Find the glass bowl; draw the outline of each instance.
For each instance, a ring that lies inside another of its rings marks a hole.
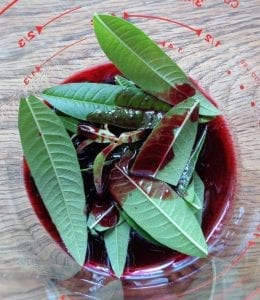
[[[214,296],[221,298],[224,289],[227,296],[230,288],[227,277],[232,274],[233,284],[241,281],[236,268],[247,255],[248,251],[255,246],[253,235],[259,234],[257,202],[259,175],[259,167],[257,163],[257,149],[259,143],[255,136],[255,130],[259,125],[252,114],[252,106],[240,107],[238,101],[233,99],[232,95],[227,95],[218,104],[222,110],[234,143],[236,177],[230,186],[230,200],[222,211],[221,215],[215,223],[208,238],[210,246],[210,253],[208,257],[203,259],[188,257],[176,262],[167,261],[163,266],[150,266],[144,270],[127,271],[121,279],[115,278],[105,267],[88,264],[83,269],[79,267],[59,245],[59,239],[40,203],[31,203],[26,192],[24,177],[27,184],[27,193],[31,188],[24,168],[21,148],[18,137],[16,132],[14,141],[6,141],[6,156],[2,167],[4,178],[2,189],[6,194],[6,202],[1,206],[4,212],[5,224],[9,224],[10,229],[4,232],[9,236],[9,244],[1,244],[0,249],[1,256],[5,256],[5,260],[11,260],[8,269],[2,270],[1,274],[5,281],[7,292],[10,282],[18,292],[29,286],[29,295],[34,299],[124,299],[149,299],[174,299],[183,297],[185,299],[207,299]],[[86,69],[69,77],[62,83],[90,81],[94,82],[111,81],[118,70],[111,64],[105,64]],[[231,286],[234,296],[237,288]]]

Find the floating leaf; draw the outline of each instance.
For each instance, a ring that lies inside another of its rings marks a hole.
[[[160,181],[137,177],[129,176],[125,171],[125,167],[121,165],[116,165],[111,171],[109,184],[108,188],[120,207],[144,230],[156,240],[160,243],[170,248],[189,255],[203,257],[207,254],[207,246],[202,232],[200,226],[193,213],[186,202],[181,198],[165,183]]]
[[[48,89],[43,92],[42,95],[50,104],[60,111],[77,119],[100,123],[105,123],[126,128],[136,128],[152,126],[155,121],[159,118],[161,118],[161,112],[165,112],[168,111],[170,106],[154,98],[153,100],[145,99],[142,92],[137,92],[136,89],[125,88],[120,86],[107,84],[85,83],[73,83],[56,86]]]
[[[127,222],[122,222],[121,224],[105,232],[104,236],[104,240],[107,252],[111,265],[112,268],[116,276],[119,277],[122,275],[125,266],[127,254],[130,232],[130,227]]]
[[[139,86],[143,90],[172,105],[179,103],[190,97],[195,96],[194,100],[201,102],[200,114],[212,116],[220,114],[219,110],[204,97],[200,92],[195,90],[193,84],[178,65],[155,43],[143,32],[131,23],[115,16],[103,15],[94,14],[94,28],[97,39],[101,47],[107,56],[125,76]]]
[[[179,181],[178,186],[177,188],[180,195],[181,195],[185,194],[191,179],[193,175],[198,158],[204,143],[207,131],[207,127],[206,126],[199,140],[196,145],[194,150],[186,165]]]
[[[21,100],[19,111],[19,128],[21,141],[25,157],[38,190],[55,226],[59,232],[61,237],[69,252],[80,265],[83,265],[85,258],[87,246],[86,219],[84,213],[85,201],[85,197],[79,165],[73,145],[62,123],[56,114],[34,96],[29,97]]]
[[[131,174],[139,176],[146,176],[156,178],[174,185],[178,185],[177,184],[190,156],[196,135],[198,123],[198,103],[190,102],[189,110],[184,113],[182,103],[180,104],[181,108],[174,107],[165,115],[161,121],[153,130],[141,148],[131,169]]]
[[[106,160],[108,156],[115,148],[119,146],[119,144],[115,143],[111,143],[100,152],[96,157],[93,164],[93,177],[94,183],[97,193],[101,194],[104,190],[105,183],[104,181],[103,174],[103,170],[105,163]]]

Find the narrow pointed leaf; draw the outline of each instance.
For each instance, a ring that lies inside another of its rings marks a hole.
[[[56,114],[34,96],[29,97],[21,100],[19,111],[19,128],[21,141],[25,157],[39,192],[52,220],[69,252],[80,265],[83,265],[85,258],[87,245],[86,218],[84,214],[85,198],[81,174],[74,147],[69,137],[60,120]]]
[[[155,122],[157,118],[159,118],[162,112],[168,111],[170,106],[156,99],[146,101],[142,92],[137,92],[136,89],[125,88],[120,86],[107,84],[85,83],[73,83],[53,87],[46,90],[42,93],[43,98],[49,102],[53,106],[60,111],[77,119],[120,126],[126,128],[138,128],[147,126],[151,123]],[[148,113],[144,110],[152,111]]]
[[[178,185],[178,191],[180,194],[181,195],[186,193],[187,189],[194,172],[196,165],[197,162],[205,140],[207,131],[207,127],[205,127],[205,128],[191,155],[186,165],[182,174],[181,175]]]
[[[201,109],[200,114],[213,115],[219,114],[219,110],[212,104],[198,91],[196,91],[192,83],[180,67],[155,43],[143,32],[135,26],[129,22],[117,17],[106,15],[102,15],[94,14],[94,28],[97,39],[101,47],[107,56],[126,77],[131,80],[143,90],[151,94],[172,105],[174,105],[192,96],[196,96],[196,100],[201,101]]]
[[[105,163],[106,160],[108,156],[115,148],[119,146],[119,144],[115,143],[111,143],[98,154],[95,159],[93,165],[93,177],[94,183],[97,193],[101,194],[104,190],[105,184],[103,174],[103,170]]]
[[[124,222],[119,225],[105,232],[104,236],[104,240],[106,248],[111,265],[112,268],[116,276],[119,277],[121,276],[124,270],[125,265],[126,261],[128,245],[129,241],[130,231],[130,227],[127,222]]]
[[[140,176],[146,176],[159,179],[174,185],[178,185],[177,184],[190,156],[196,135],[198,123],[198,103],[194,102],[190,102],[189,110],[184,113],[182,108],[174,107],[166,114],[160,122],[153,130],[141,148],[139,153],[131,169],[132,174]]]
[[[181,198],[165,183],[155,180],[130,176],[126,172],[120,165],[116,165],[112,170],[110,174],[109,189],[111,193],[120,206],[139,226],[160,243],[170,248],[189,255],[203,257],[207,254],[207,246],[202,232],[200,226],[193,213],[186,202]]]

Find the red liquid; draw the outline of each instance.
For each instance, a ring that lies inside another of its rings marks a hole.
[[[204,233],[208,240],[208,244],[214,243],[214,234],[219,226],[227,215],[228,210],[232,205],[236,180],[236,168],[234,148],[231,136],[229,130],[223,117],[218,117],[208,125],[208,131],[204,147],[199,160],[197,170],[205,185],[205,208],[203,213],[202,228]],[[147,242],[133,232],[128,250],[127,264],[125,270],[125,274],[130,274],[137,271],[144,271],[153,268],[159,270],[164,264],[171,264],[175,265],[184,263],[189,257],[166,248],[157,246]],[[53,238],[58,243],[64,248],[61,240],[47,212],[35,187],[27,166],[24,163],[24,175],[27,192],[34,210],[41,222],[45,228]],[[80,82],[88,80],[94,82],[113,82],[113,77],[120,72],[111,64],[105,64],[79,73],[67,79],[65,83],[74,82]],[[98,266],[108,270],[108,261],[103,240],[98,237],[89,237],[89,250],[86,265],[94,267]]]

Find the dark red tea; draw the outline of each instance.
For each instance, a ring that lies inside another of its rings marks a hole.
[[[197,171],[205,185],[205,207],[203,213],[202,228],[209,244],[214,243],[214,236],[232,204],[236,180],[236,168],[234,148],[231,136],[227,124],[221,115],[208,124],[208,131],[205,143],[197,167]],[[134,232],[132,231],[128,251],[127,263],[124,274],[132,274],[133,272],[144,271],[153,268],[153,270],[159,270],[162,266],[170,264],[182,264],[189,258],[185,255],[176,252],[172,250],[149,243]],[[26,187],[31,203],[35,212],[43,225],[55,241],[62,245],[61,240],[44,206],[31,177],[28,167],[24,163],[24,175]],[[87,81],[92,82],[105,82],[110,83],[119,72],[113,65],[109,63],[88,69],[78,73],[68,78],[64,83],[81,82]],[[105,270],[109,270],[109,265],[103,241],[100,236],[90,236],[88,254],[86,261],[86,265],[92,267],[100,267]],[[103,226],[112,222],[116,222],[117,217],[112,211],[110,216],[103,220]],[[96,208],[97,214],[102,204],[102,199],[96,199]],[[206,94],[202,91],[207,98],[212,101]],[[109,202],[105,205],[109,205]]]

